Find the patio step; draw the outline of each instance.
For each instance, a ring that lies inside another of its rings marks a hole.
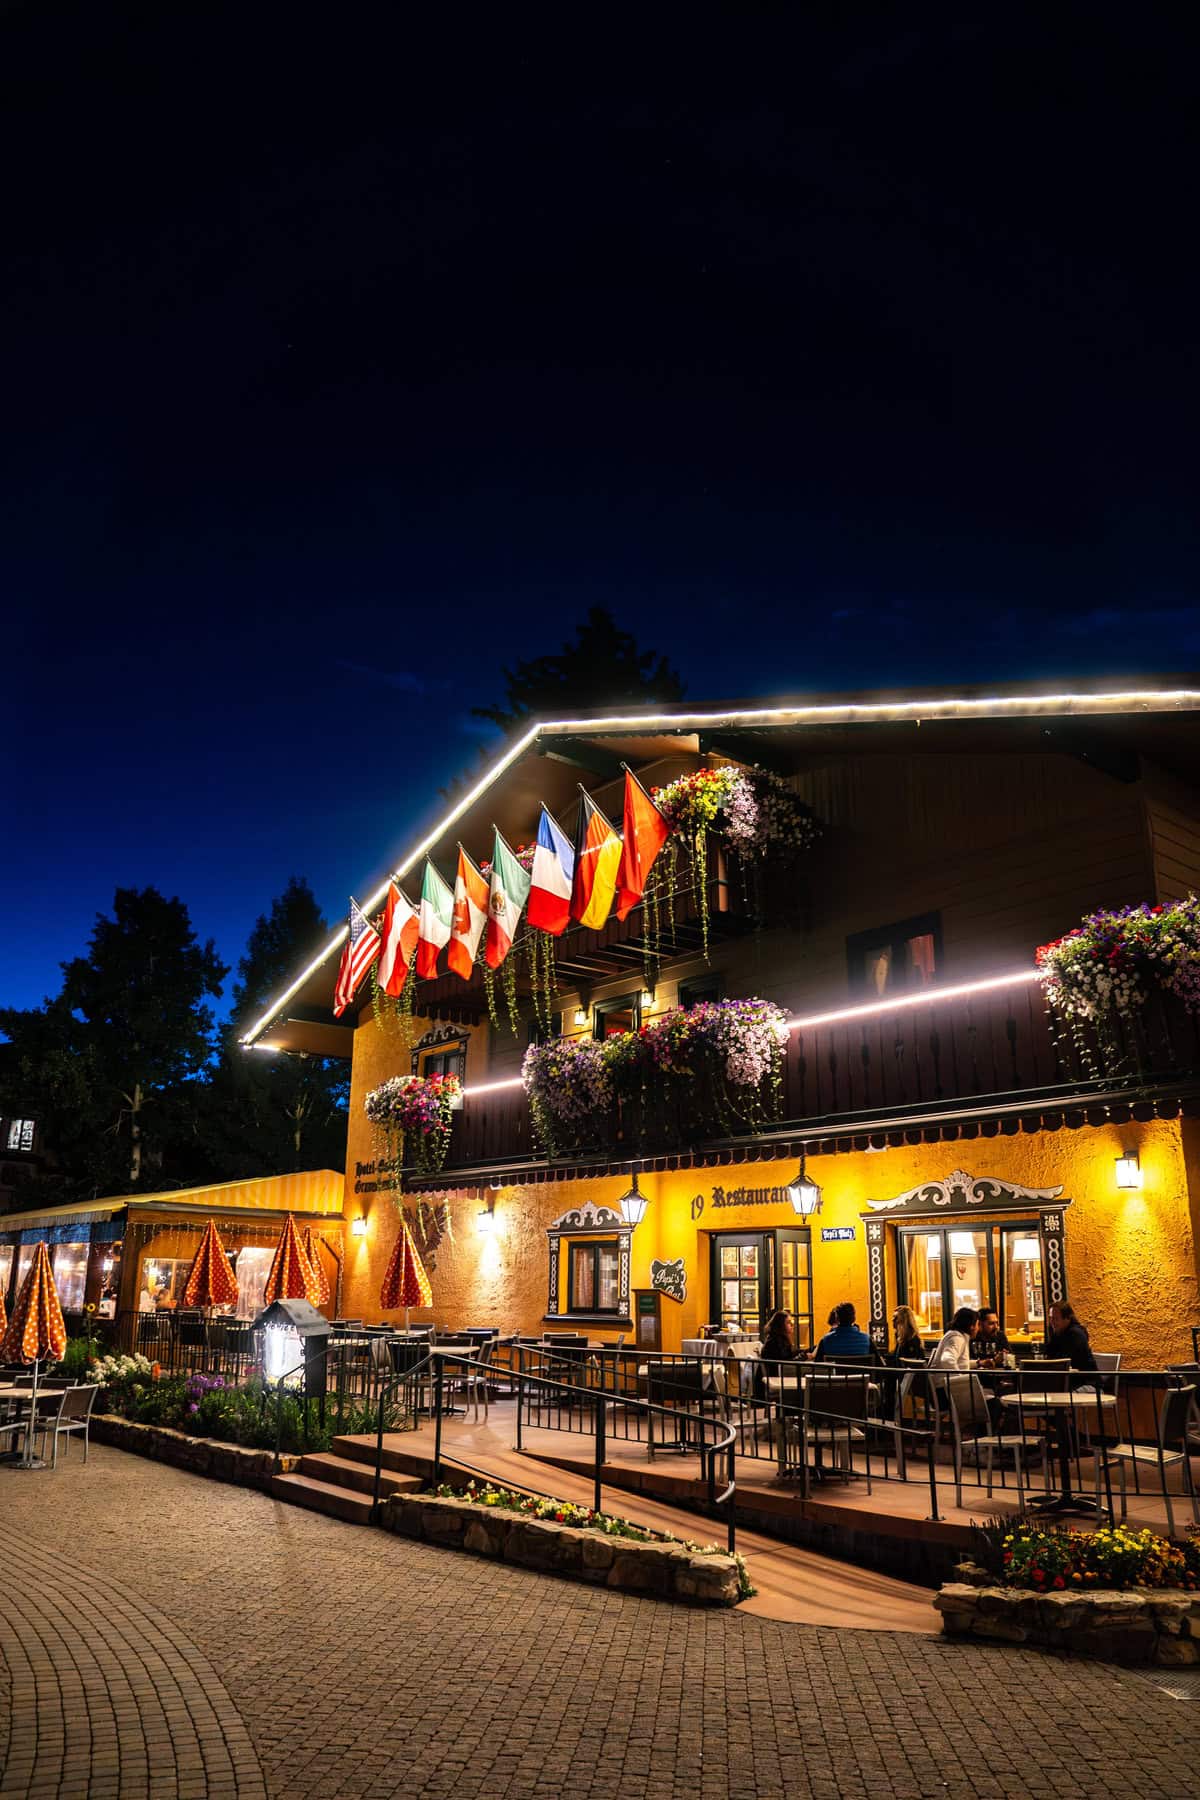
[[[295,1473],[275,1475],[271,1481],[271,1492],[278,1499],[352,1523],[370,1524],[372,1511],[371,1498],[342,1485]]]
[[[310,1453],[302,1456],[296,1472],[319,1481],[343,1487],[368,1496],[372,1494],[374,1485],[374,1466],[357,1459],[352,1460],[336,1453]],[[423,1484],[416,1475],[391,1473],[385,1468],[381,1476],[380,1489],[382,1498],[397,1493],[417,1491]]]

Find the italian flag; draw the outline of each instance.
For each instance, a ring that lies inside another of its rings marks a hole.
[[[380,991],[394,997],[400,996],[418,942],[419,932],[419,913],[395,883],[389,883],[381,931],[381,948],[377,975]]]
[[[452,929],[447,959],[449,968],[465,981],[471,980],[480,937],[488,915],[489,883],[460,844],[458,866],[455,884]]]
[[[580,839],[575,864],[571,909],[572,916],[588,929],[600,929],[605,924],[612,906],[622,845],[620,837],[585,791],[581,797]]]
[[[451,937],[454,900],[453,893],[427,857],[424,874],[419,914],[419,937],[416,956],[416,971],[418,976],[431,979],[436,977],[438,956]]]
[[[502,964],[510,949],[521,914],[529,894],[531,877],[511,850],[497,829],[494,835],[494,846],[488,908],[486,958],[489,968],[494,969]]]

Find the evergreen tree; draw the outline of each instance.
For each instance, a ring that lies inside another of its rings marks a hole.
[[[662,655],[652,650],[640,650],[632,634],[620,629],[608,609],[593,606],[573,638],[556,653],[518,662],[514,669],[503,669],[507,692],[502,704],[473,709],[474,716],[491,721],[508,735],[536,718],[561,718],[598,707],[615,710],[681,700],[685,691],[683,680]]]
[[[196,1152],[203,1169],[196,1179],[227,1180],[321,1168],[341,1169],[345,1163],[349,1069],[344,1061],[294,1053],[276,1055],[244,1049],[239,1040],[296,968],[308,962],[329,932],[308,882],[294,877],[251,931],[233,992],[233,1012],[203,1096]]]
[[[213,1013],[206,1001],[219,996],[225,973],[212,943],[198,943],[184,902],[150,889],[117,889],[111,917],[98,914],[86,955],[64,964],[60,996],[37,1009],[0,1011],[0,1027],[10,1039],[0,1072],[2,1108],[37,1118],[52,1167],[42,1184],[65,1196],[78,1192],[108,1193],[153,1186],[163,1180],[167,1148],[193,1134],[199,1078],[213,1051]]]

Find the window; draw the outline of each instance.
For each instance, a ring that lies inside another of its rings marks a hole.
[[[455,1077],[462,1081],[464,1072],[465,1056],[461,1049],[457,1048],[425,1053],[422,1060],[421,1075],[426,1078],[434,1076]]]
[[[941,974],[943,957],[940,913],[931,913],[847,937],[847,953],[851,990],[867,999],[889,997],[927,987]]]
[[[596,1003],[593,1016],[593,1035],[596,1039],[601,1040],[639,1029],[641,1022],[641,991],[637,990],[615,998]]]
[[[0,1245],[0,1300],[6,1296],[11,1282],[13,1264],[15,1253],[15,1245]]]
[[[265,1308],[264,1290],[275,1251],[272,1247],[242,1247],[236,1258],[235,1269],[238,1291],[236,1307],[236,1318],[248,1321],[255,1319]]]
[[[138,1299],[138,1312],[175,1311],[182,1303],[183,1291],[192,1262],[191,1258],[174,1259],[148,1258],[143,1262],[141,1287]]]
[[[51,1253],[54,1279],[62,1308],[67,1311],[78,1311],[83,1309],[89,1247],[87,1241],[55,1245]]]
[[[923,1334],[940,1336],[959,1307],[991,1307],[999,1312],[1002,1330],[1018,1343],[1041,1336],[1044,1329],[1043,1273],[1037,1220],[980,1225],[974,1220],[936,1228],[926,1224],[899,1229],[897,1243],[897,1287],[899,1300],[911,1308]]]
[[[15,1119],[10,1120],[7,1141],[8,1151],[32,1151],[34,1141],[35,1123],[33,1119]]]
[[[595,1243],[574,1243],[569,1246],[568,1290],[570,1312],[606,1312],[616,1314],[619,1309],[619,1244],[614,1240]]]
[[[679,1007],[684,1010],[690,1010],[699,1003],[720,1001],[722,994],[722,981],[720,975],[715,973],[696,977],[679,984]]]

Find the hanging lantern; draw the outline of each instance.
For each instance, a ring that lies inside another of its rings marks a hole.
[[[796,1176],[787,1186],[787,1193],[796,1214],[801,1217],[807,1218],[822,1211],[822,1189],[807,1176],[806,1163],[806,1151],[802,1148],[800,1167]]]
[[[637,1174],[635,1171],[632,1175],[632,1185],[629,1191],[619,1198],[618,1205],[624,1222],[632,1227],[636,1227],[644,1217],[649,1200],[640,1193]]]

